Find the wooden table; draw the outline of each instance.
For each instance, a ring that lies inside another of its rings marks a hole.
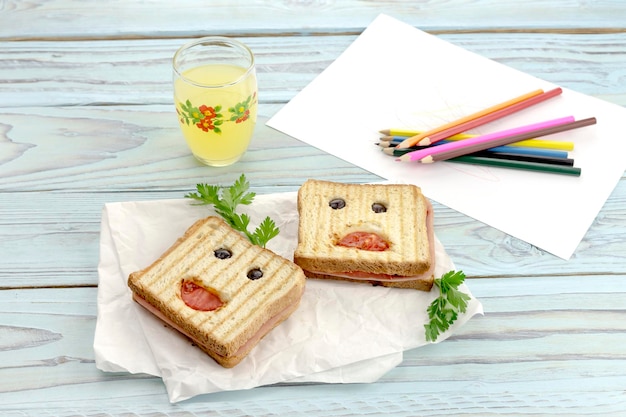
[[[435,204],[436,233],[459,269],[468,273],[471,291],[483,302],[486,315],[472,319],[460,332],[443,343],[406,352],[404,362],[373,384],[288,384],[207,395],[173,405],[169,403],[161,379],[145,375],[103,373],[95,367],[92,345],[96,319],[97,273],[101,209],[106,202],[180,198],[199,182],[230,183],[244,171],[258,193],[294,191],[307,177],[366,183],[380,178],[265,126],[265,122],[339,55],[379,13],[385,13],[486,57],[568,88],[621,105],[626,106],[626,3],[621,0],[567,1],[356,1],[133,1],[7,0],[0,2],[0,416],[172,416],[455,415],[563,415],[626,416],[626,181],[623,177],[569,262],[555,257],[441,205]],[[189,38],[212,34],[231,36],[243,40],[256,52],[260,87],[260,120],[252,148],[241,163],[217,170],[200,166],[190,155],[179,134],[172,101],[170,61],[175,49]]]

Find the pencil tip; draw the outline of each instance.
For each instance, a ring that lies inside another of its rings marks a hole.
[[[383,135],[388,135],[390,134],[390,130],[388,129],[383,129],[385,130],[380,130],[379,133]]]
[[[406,140],[401,142],[394,147],[397,149],[404,149],[412,145]]]
[[[427,138],[424,138],[418,142],[418,146],[427,146],[431,145],[431,143],[430,138],[426,137]]]

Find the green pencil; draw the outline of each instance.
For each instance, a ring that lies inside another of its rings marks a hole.
[[[468,164],[488,166],[508,168],[537,171],[539,172],[559,174],[577,176],[581,176],[581,168],[570,166],[531,162],[499,159],[495,159],[484,157],[467,156],[467,155],[449,159],[448,162],[464,163]]]

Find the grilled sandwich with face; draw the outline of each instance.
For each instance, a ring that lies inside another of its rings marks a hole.
[[[162,255],[151,265],[144,269],[130,274],[128,284],[136,301],[145,308],[189,338],[223,367],[232,367],[241,362],[266,334],[290,316],[298,306],[304,290],[306,279],[300,267],[267,249],[254,245],[219,218],[211,216],[196,222]]]
[[[308,180],[303,184],[298,193],[299,230],[297,247],[294,256],[294,262],[302,267],[307,277],[311,278],[347,280],[391,287],[408,288],[429,291],[434,283],[433,273],[435,264],[432,206],[417,186],[396,184],[348,184],[314,180]]]

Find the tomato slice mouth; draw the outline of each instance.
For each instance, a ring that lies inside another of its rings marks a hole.
[[[213,311],[219,308],[224,304],[218,295],[217,295],[205,288],[198,285],[192,281],[188,280],[183,280],[181,284],[181,297],[184,303],[189,307],[195,310],[202,311]]]
[[[366,232],[353,232],[346,235],[337,242],[337,245],[345,247],[349,247],[369,251],[386,251],[390,246],[388,242],[376,233]]]

